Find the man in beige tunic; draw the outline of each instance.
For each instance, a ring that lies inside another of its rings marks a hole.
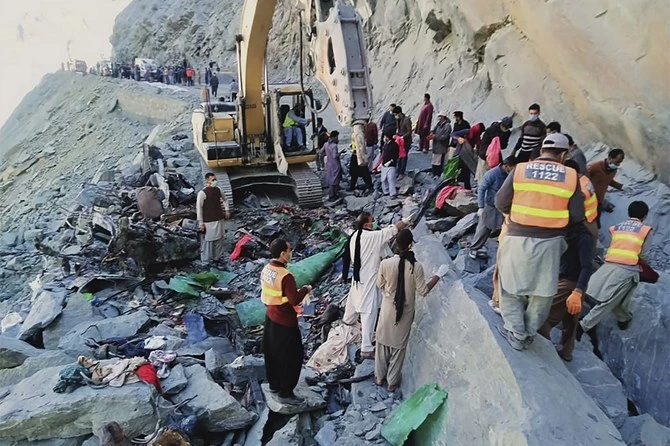
[[[224,222],[224,218],[230,218],[230,213],[227,200],[217,185],[216,175],[208,172],[205,176],[205,187],[198,193],[196,203],[196,212],[199,225],[199,231],[204,233],[201,239],[201,262],[206,263],[219,260],[223,253],[225,229]]]
[[[411,249],[413,241],[413,235],[409,229],[404,229],[399,232],[395,242],[396,255],[381,262],[376,282],[382,293],[382,300],[380,316],[376,332],[375,378],[376,384],[381,386],[386,379],[389,392],[394,392],[398,388],[400,381],[400,376],[410,332],[415,312],[415,298],[417,293],[424,297],[448,271],[447,265],[441,265],[436,274],[426,284],[423,265],[417,262]]]

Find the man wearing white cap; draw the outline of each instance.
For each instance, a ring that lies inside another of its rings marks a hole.
[[[452,130],[451,123],[446,112],[440,112],[438,115],[438,121],[429,138],[433,140],[433,152],[431,164],[432,164],[432,174],[437,177],[441,175],[445,157],[447,153],[448,153]]]
[[[509,216],[506,235],[499,247],[498,263],[500,292],[500,308],[505,326],[499,328],[514,349],[523,350],[531,344],[538,330],[546,320],[551,308],[553,296],[557,293],[561,254],[568,248],[565,238],[567,225],[584,222],[585,214],[584,199],[576,171],[563,165],[569,148],[568,139],[562,134],[556,133],[547,136],[542,143],[540,157],[532,161],[519,163],[507,178],[496,195],[495,204],[500,212]]]

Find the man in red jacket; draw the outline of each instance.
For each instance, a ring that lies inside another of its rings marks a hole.
[[[302,398],[296,396],[293,391],[298,382],[302,366],[304,352],[300,330],[298,324],[296,308],[300,306],[305,296],[311,291],[312,287],[308,285],[298,289],[294,277],[286,268],[292,257],[292,247],[286,240],[276,239],[271,243],[270,248],[272,259],[269,264],[264,267],[261,274],[261,299],[267,307],[262,343],[265,360],[266,373],[271,392],[276,395],[279,402],[284,404],[297,405],[303,402]]]
[[[428,152],[430,143],[428,137],[430,133],[434,109],[432,104],[430,101],[430,96],[427,92],[424,96],[424,104],[421,109],[415,129],[415,133],[420,137],[419,148],[422,152],[426,153]]]

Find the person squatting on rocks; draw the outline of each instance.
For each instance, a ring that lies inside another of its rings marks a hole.
[[[413,134],[411,119],[403,113],[402,107],[398,106],[393,111],[397,124],[397,134],[403,138],[404,142],[405,154],[399,158],[397,172],[399,178],[402,179],[405,174],[407,163],[407,158],[412,145],[412,132]]]
[[[294,277],[286,268],[292,257],[292,246],[285,239],[275,239],[270,246],[272,260],[264,268],[261,273],[261,300],[267,306],[266,317],[264,325],[262,345],[264,354],[267,379],[272,393],[277,395],[278,401],[283,404],[298,405],[304,400],[293,393],[298,382],[302,366],[304,352],[300,330],[298,324],[296,307],[300,308],[302,302],[305,297],[312,289],[310,285],[297,289]]]
[[[325,163],[326,167],[326,183],[329,187],[329,199],[336,199],[338,196],[340,182],[342,178],[342,169],[340,161],[340,154],[338,145],[339,139],[339,132],[335,130],[331,132],[327,143],[325,143],[321,150],[326,159]]]
[[[477,182],[480,182],[487,171],[503,162],[503,151],[507,149],[513,123],[512,117],[504,117],[499,121],[495,121],[486,129],[482,135],[477,155],[479,159],[475,176]],[[497,164],[489,164],[488,157],[494,155],[490,152],[494,151],[496,145],[499,145],[500,153],[496,160]]]
[[[559,356],[567,362],[571,361],[576,339],[578,320],[582,307],[582,299],[593,270],[592,234],[583,223],[569,225],[566,235],[567,249],[561,257],[557,292],[553,298],[548,318],[537,332],[547,339],[551,340],[550,331],[559,324],[562,324],[561,337],[556,348]]]
[[[430,146],[430,140],[427,138],[431,130],[434,108],[430,100],[430,96],[427,92],[424,96],[424,103],[420,111],[419,117],[416,124],[415,132],[419,137],[419,149],[424,153],[428,153]]]
[[[587,167],[589,177],[594,187],[598,202],[598,209],[599,215],[602,211],[609,212],[613,212],[614,206],[606,201],[605,197],[608,187],[611,186],[619,190],[623,190],[623,185],[614,179],[616,173],[624,159],[625,155],[622,149],[615,148],[610,151],[606,159],[592,162]],[[600,229],[600,218],[596,218],[598,229]]]
[[[282,125],[284,130],[285,146],[288,148],[293,146],[293,139],[295,138],[297,147],[304,147],[303,132],[300,126],[307,126],[311,121],[311,119],[306,119],[301,116],[304,111],[303,105],[299,103],[296,103],[293,108],[287,114]]]
[[[342,281],[347,281],[349,268],[353,262],[353,275],[344,313],[342,320],[344,324],[355,325],[360,317],[362,335],[361,358],[374,359],[374,348],[372,343],[380,301],[379,289],[376,284],[376,280],[381,261],[382,251],[388,242],[401,230],[405,228],[406,223],[402,220],[395,224],[377,231],[374,218],[370,213],[364,212],[356,218],[356,229],[350,238],[344,252]]]
[[[381,181],[382,193],[385,195],[390,195],[391,198],[396,198],[397,194],[396,183],[396,174],[399,157],[399,148],[397,143],[395,142],[391,133],[387,133],[384,137],[384,144],[382,148],[381,169]]]
[[[513,150],[512,155],[516,157],[518,163],[532,160],[538,157],[540,152],[543,140],[546,135],[546,127],[540,118],[540,105],[535,103],[529,106],[529,119],[521,126],[521,134]]]
[[[376,334],[375,371],[375,381],[377,385],[382,386],[385,379],[388,384],[388,392],[394,392],[399,387],[402,367],[411,328],[415,313],[415,305],[416,293],[424,297],[449,270],[447,265],[441,265],[435,275],[426,284],[424,269],[421,263],[417,261],[412,250],[413,238],[412,232],[408,229],[403,229],[398,234],[395,240],[394,245],[396,255],[381,262],[375,283],[381,290],[382,296],[381,309]]]
[[[432,148],[433,153],[431,161],[431,172],[434,177],[438,177],[441,176],[445,158],[449,151],[452,130],[451,123],[446,112],[442,112],[437,114],[438,120],[436,124],[428,138],[432,140],[433,143]]]
[[[514,349],[523,350],[532,342],[537,331],[546,320],[552,305],[552,298],[557,294],[561,255],[566,248],[565,229],[570,223],[581,223],[584,219],[584,198],[580,189],[577,172],[562,164],[569,148],[567,138],[560,133],[549,135],[542,143],[541,156],[533,162],[524,162],[517,165],[512,175],[508,176],[496,197],[495,204],[500,212],[510,215],[507,233],[499,248],[500,307],[505,326],[500,330]]]
[[[495,197],[505,181],[509,173],[514,167],[514,158],[509,158],[505,159],[504,163],[487,172],[479,185],[477,190],[478,200],[478,222],[475,234],[470,246],[469,256],[474,259],[478,257],[489,257],[484,246],[486,242],[493,232],[500,230],[503,223],[504,217],[495,207]]]
[[[204,189],[198,192],[196,202],[196,214],[201,234],[201,261],[205,263],[219,260],[223,253],[225,230],[224,218],[229,220],[230,216],[227,199],[217,185],[216,175],[210,172],[205,175],[205,184]]]
[[[653,227],[643,224],[650,210],[644,201],[633,201],[628,208],[628,219],[609,228],[612,239],[605,258],[605,262],[593,275],[588,283],[587,296],[597,303],[582,319],[577,329],[577,339],[580,340],[583,333],[592,330],[607,314],[614,313],[620,329],[625,330],[632,318],[630,307],[631,298],[640,280],[640,263],[646,256],[647,246],[646,241]]]

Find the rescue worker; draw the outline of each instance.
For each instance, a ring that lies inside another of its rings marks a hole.
[[[540,156],[536,161],[520,163],[506,180],[496,196],[495,204],[499,211],[509,215],[507,233],[499,248],[500,308],[505,327],[499,329],[514,349],[523,350],[531,344],[537,331],[546,320],[550,310],[553,296],[557,293],[560,259],[567,246],[565,239],[565,229],[571,223],[581,223],[584,219],[584,198],[581,192],[577,172],[562,164],[569,148],[567,138],[559,133],[547,136],[543,142]]]
[[[309,285],[297,289],[294,277],[286,268],[292,257],[292,245],[284,239],[275,239],[270,246],[272,260],[264,268],[261,273],[261,300],[267,307],[262,344],[264,353],[266,373],[271,393],[275,394],[279,402],[283,404],[296,405],[303,403],[303,399],[295,395],[293,391],[298,382],[302,366],[304,352],[300,330],[298,324],[296,308],[300,308],[302,302],[305,297],[313,288]]]
[[[307,125],[311,122],[311,119],[306,119],[301,116],[304,110],[301,103],[296,103],[291,111],[288,112],[284,120],[283,124],[285,143],[286,148],[289,148],[293,146],[293,140],[295,136],[297,147],[304,147],[303,133],[300,127]]]
[[[598,203],[595,189],[589,178],[585,175],[579,173],[581,169],[579,163],[573,159],[567,159],[564,164],[578,172],[581,191],[584,196],[585,218],[585,226],[591,234],[592,250],[592,256],[596,257],[596,251],[598,240],[598,230],[597,219],[599,214],[598,207]]]
[[[620,329],[625,330],[632,318],[630,307],[631,298],[640,280],[640,263],[647,239],[653,227],[644,224],[643,220],[647,217],[649,209],[646,203],[642,201],[633,201],[628,208],[628,219],[609,228],[612,239],[605,258],[605,262],[593,275],[588,283],[587,295],[597,303],[584,317],[577,328],[577,340],[580,340],[583,333],[592,330],[604,317],[613,312],[616,317]]]
[[[342,322],[348,325],[356,325],[360,315],[362,336],[361,358],[373,359],[375,354],[372,342],[380,303],[380,291],[376,284],[376,280],[381,261],[382,250],[386,245],[398,232],[406,227],[406,223],[402,220],[395,224],[377,231],[373,215],[367,212],[363,212],[356,218],[356,228],[345,249],[343,261],[343,281],[348,281],[349,267],[353,262],[353,276]]]
[[[561,337],[556,347],[558,355],[566,362],[571,362],[576,339],[578,320],[582,307],[583,297],[593,270],[591,234],[584,224],[573,224],[568,228],[566,239],[568,247],[561,259],[557,292],[554,296],[548,318],[539,330],[539,334],[551,341],[550,333],[552,328],[561,323]]]
[[[201,239],[201,262],[208,263],[212,261],[218,261],[223,253],[225,231],[224,218],[230,219],[230,212],[226,198],[217,184],[216,174],[210,172],[205,175],[205,187],[197,194],[196,205],[196,213],[199,226],[199,230],[202,234]]]

